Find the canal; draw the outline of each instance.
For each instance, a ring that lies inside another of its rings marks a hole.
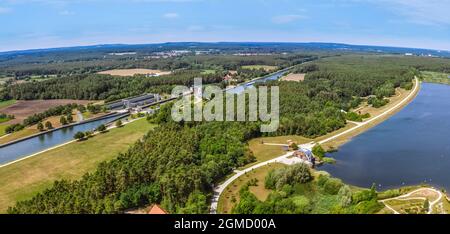
[[[244,83],[230,89],[227,89],[226,92],[230,94],[237,94],[241,93],[247,89],[253,87],[255,83],[263,83],[269,81],[277,80],[283,76],[287,71],[288,73],[289,68],[288,68],[276,72],[264,77]]]
[[[0,148],[0,165],[2,165],[19,159],[33,154],[47,149],[58,145],[63,144],[72,140],[75,133],[79,131],[85,131],[92,130],[101,125],[115,120],[121,117],[116,115],[109,117],[89,122],[56,130],[52,132],[47,133],[37,136],[9,145]]]

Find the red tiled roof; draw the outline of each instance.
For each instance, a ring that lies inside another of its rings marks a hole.
[[[148,214],[168,214],[168,212],[161,208],[159,205],[156,204],[152,205],[152,206],[149,211]]]

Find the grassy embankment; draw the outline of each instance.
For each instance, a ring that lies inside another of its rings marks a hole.
[[[1,101],[0,104],[0,108],[2,108],[7,107],[16,103],[16,100],[9,100],[5,101]],[[9,124],[3,123],[0,121],[0,137],[4,135],[5,135],[5,130],[8,125]]]
[[[243,69],[255,70],[264,69],[266,71],[274,71],[279,68],[277,66],[261,65],[248,65],[240,67]]]
[[[72,143],[46,152],[31,158],[0,168],[0,213],[5,212],[8,206],[14,205],[16,201],[28,199],[52,185],[55,180],[64,179],[77,179],[87,172],[94,171],[97,166],[100,162],[112,159],[117,156],[119,152],[124,152],[147,132],[155,126],[147,123],[146,119],[141,119],[126,125],[121,128],[115,128],[106,133],[97,135],[85,141]]]
[[[449,79],[450,74],[445,73],[435,72],[423,71],[425,72],[421,72],[421,79],[425,82],[435,83],[444,84],[450,85],[450,77]]]

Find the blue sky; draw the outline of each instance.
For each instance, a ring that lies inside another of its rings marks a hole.
[[[0,51],[37,48],[116,43],[149,43],[173,41],[247,41],[308,42],[338,42],[356,44],[385,45],[450,50],[450,0],[263,0],[87,0],[0,0]]]

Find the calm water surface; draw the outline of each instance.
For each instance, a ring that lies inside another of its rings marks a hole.
[[[409,105],[387,120],[366,132],[357,136],[346,144],[340,147],[339,151],[328,155],[337,159],[337,164],[321,166],[319,170],[324,170],[350,184],[369,188],[374,182],[380,190],[405,185],[413,185],[425,183],[450,190],[450,86],[435,84],[423,83],[419,94]]]
[[[57,130],[10,145],[0,148],[0,165],[16,160],[41,151],[55,146],[61,144],[68,142],[72,140],[75,133],[79,131],[85,131],[92,130],[99,126],[99,125],[104,124],[119,118],[121,118],[117,116],[114,116],[107,118],[82,124],[70,127]]]

